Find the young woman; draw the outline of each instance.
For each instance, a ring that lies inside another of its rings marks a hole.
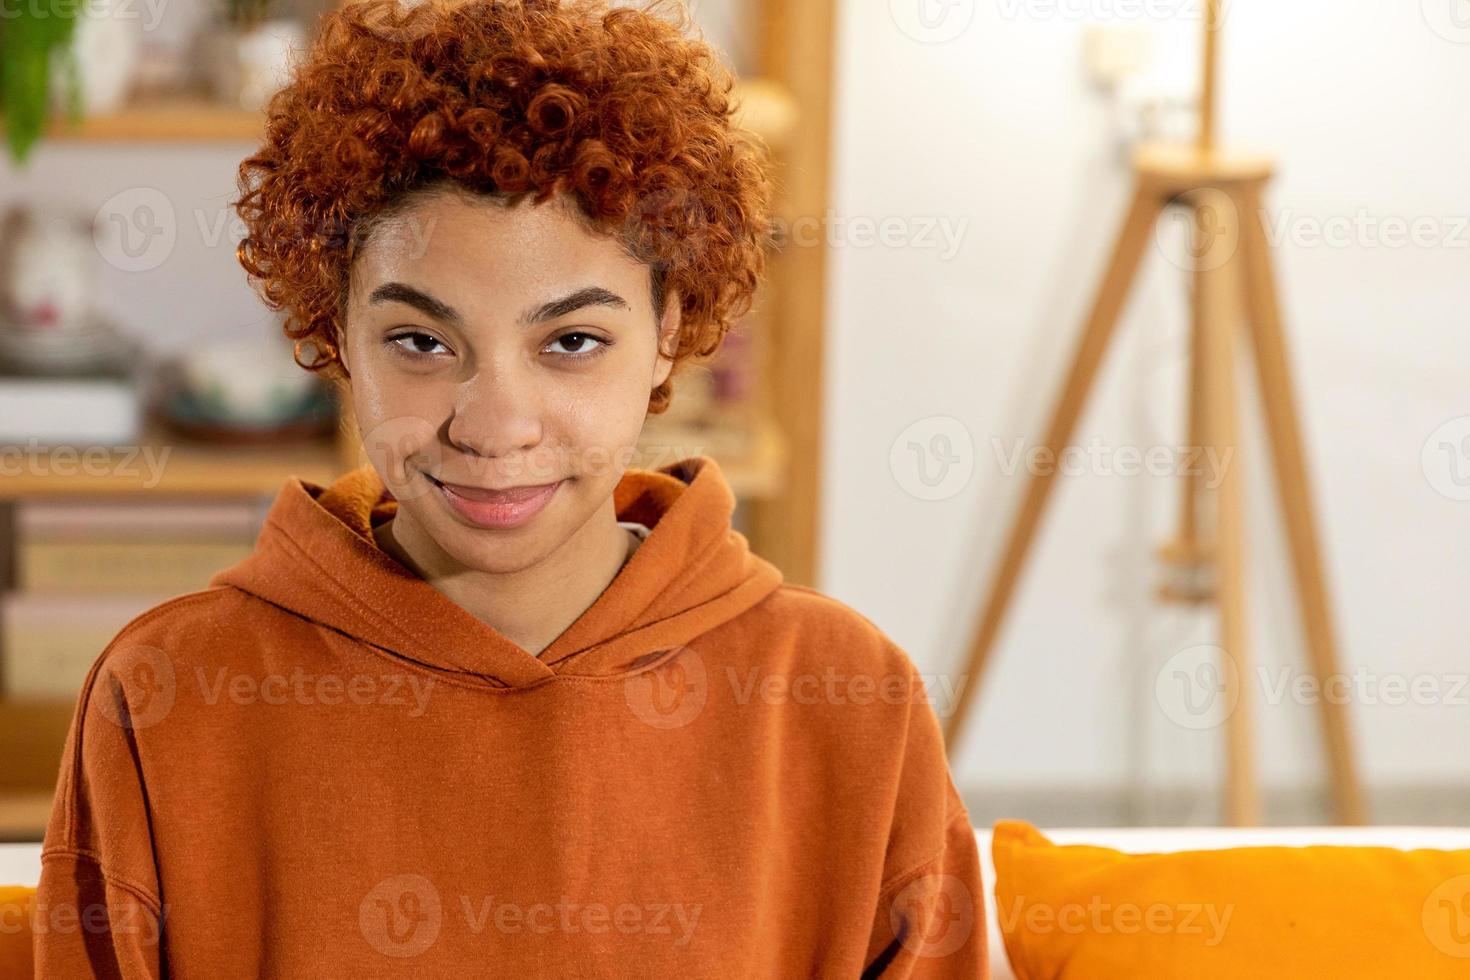
[[[130,622],[97,660],[79,700],[46,839],[35,926],[41,977],[979,977],[987,974],[979,860],[969,818],[949,776],[937,719],[910,658],[864,616],[816,591],[788,583],[730,527],[734,498],[715,461],[698,453],[653,470],[626,467],[646,416],[668,406],[676,367],[713,351],[760,281],[770,196],[767,158],[730,125],[729,77],[681,19],[584,0],[420,4],[371,0],[332,11],[290,85],[271,102],[265,144],[241,165],[242,262],[272,306],[286,310],[299,361],[344,385],[373,463],[327,486],[289,480],[274,503],[251,558]]]

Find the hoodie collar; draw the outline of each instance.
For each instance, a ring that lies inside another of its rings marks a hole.
[[[376,545],[371,526],[395,512],[397,504],[371,465],[362,466],[326,486],[289,478],[266,515],[253,555],[214,576],[210,584],[235,587],[302,617],[414,661],[498,687],[526,687],[559,675],[609,675],[637,668],[654,655],[686,643],[756,605],[783,581],[778,569],[749,550],[747,539],[731,525],[736,500],[716,461],[704,455],[685,458],[656,470],[629,468],[613,491],[617,519],[644,524],[652,531],[597,599],[537,658],[464,609]]]

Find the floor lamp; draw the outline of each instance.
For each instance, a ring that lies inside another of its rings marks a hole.
[[[1238,443],[1237,362],[1242,320],[1246,321],[1312,671],[1320,683],[1338,672],[1336,646],[1268,242],[1263,227],[1262,192],[1274,169],[1270,160],[1223,154],[1214,145],[1220,0],[1206,0],[1200,126],[1196,144],[1144,145],[1133,156],[1134,192],[1049,423],[1044,445],[1054,460],[1068,447],[1156,222],[1167,207],[1188,208],[1196,266],[1191,317],[1191,355],[1188,422],[1191,446],[1235,449]],[[1184,476],[1178,536],[1161,550],[1162,558],[1185,571],[1212,571],[1208,584],[1162,589],[1163,597],[1217,605],[1221,643],[1236,665],[1231,683],[1240,685],[1249,675],[1245,580],[1245,519],[1239,452],[1232,453],[1216,487],[1207,494],[1201,476]],[[967,677],[944,733],[951,746],[960,735],[1055,481],[1055,466],[1031,473],[968,649]],[[1238,689],[1226,725],[1226,804],[1230,823],[1250,826],[1260,821],[1260,803],[1253,751],[1252,704]],[[1320,698],[1320,718],[1329,764],[1336,818],[1343,824],[1364,823],[1365,813],[1344,706],[1338,699]]]

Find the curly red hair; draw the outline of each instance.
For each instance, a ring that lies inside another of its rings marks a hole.
[[[394,0],[359,0],[324,14],[316,40],[291,80],[268,104],[265,142],[239,166],[237,208],[247,229],[236,255],[271,310],[286,310],[285,330],[303,367],[343,380],[338,350],[351,262],[378,218],[403,205],[411,193],[445,181],[511,201],[530,193],[539,205],[559,192],[571,195],[589,226],[618,237],[631,255],[649,264],[656,314],[670,290],[679,295],[683,326],[671,356],[676,364],[715,353],[731,323],[748,311],[765,266],[771,186],[766,148],[732,124],[732,77],[709,45],[690,32],[687,11],[676,5],[674,19],[658,17],[659,1],[643,9],[610,6],[607,0],[429,0],[411,7]],[[664,412],[672,395],[672,376],[650,396],[649,413]]]

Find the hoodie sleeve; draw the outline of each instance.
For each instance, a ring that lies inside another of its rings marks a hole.
[[[67,737],[53,806],[42,849],[42,867],[33,915],[35,976],[44,980],[86,978],[154,978],[162,976],[161,936],[163,917],[138,740],[143,728],[158,717],[156,691],[139,699],[139,691],[157,687],[149,648],[121,648],[116,641],[95,665],[84,686]]]
[[[910,663],[910,695],[901,766],[883,880],[873,920],[864,977],[888,980],[988,980],[987,935],[979,853],[970,818],[950,776],[940,725],[919,676]]]

